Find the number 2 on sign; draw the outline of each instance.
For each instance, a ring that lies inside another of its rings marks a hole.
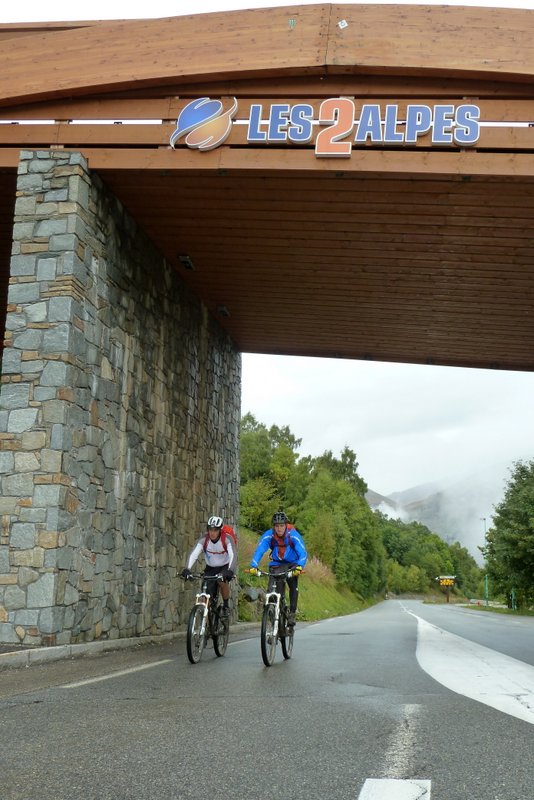
[[[329,125],[318,133],[315,146],[315,155],[326,157],[350,157],[352,149],[352,140],[341,141],[351,133],[354,127],[355,107],[353,100],[346,98],[329,98],[322,102],[319,111],[319,125]]]

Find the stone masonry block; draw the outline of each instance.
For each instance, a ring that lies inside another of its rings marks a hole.
[[[57,270],[57,258],[39,258],[37,261],[37,281],[52,281],[55,279]]]
[[[6,452],[0,452],[0,474],[11,473],[14,468],[14,454],[11,452],[4,451]]]
[[[52,608],[46,608],[41,611],[39,617],[39,628],[42,634],[46,634],[55,633],[61,631],[63,627],[64,616],[65,612],[64,608],[56,606]]]
[[[25,608],[26,602],[26,593],[17,586],[8,586],[5,590],[3,603],[6,609],[13,611],[14,610]]]
[[[26,174],[18,177],[17,186],[18,191],[28,192],[30,194],[39,191],[42,187],[42,176],[38,174],[27,172]]]
[[[58,234],[65,234],[67,231],[67,219],[63,218],[48,218],[50,219],[41,220],[36,227],[35,236],[49,238]],[[47,196],[51,194],[47,192]]]
[[[8,644],[12,644],[19,643],[19,639],[16,634],[13,624],[9,623],[0,623],[0,642]]]
[[[23,254],[19,255],[11,255],[10,272],[13,277],[30,276],[34,276],[36,273],[36,266],[37,260],[34,254]]]
[[[65,423],[67,419],[68,404],[61,400],[48,400],[42,404],[42,409],[43,421],[46,423]]]
[[[10,411],[8,420],[7,431],[9,433],[20,433],[32,429],[37,418],[38,410],[34,408],[28,408],[26,409],[17,409]]]
[[[72,202],[78,203],[83,209],[87,210],[89,206],[90,189],[89,185],[85,179],[79,176],[71,176],[69,179],[69,194],[68,199]]]
[[[43,340],[43,332],[39,329],[28,329],[18,334],[13,337],[13,347],[16,349],[31,351],[39,351],[41,348]]]
[[[33,238],[34,224],[32,220],[27,222],[18,222],[14,224],[13,229],[13,241],[21,241]]]
[[[33,502],[35,507],[46,507],[57,506],[59,505],[63,487],[56,485],[51,485],[41,484],[35,486]]]
[[[15,471],[18,473],[25,473],[38,471],[40,467],[40,463],[37,455],[33,452],[15,452]]]
[[[2,365],[2,374],[6,375],[20,373],[21,357],[21,352],[12,348],[8,348],[6,347],[3,352]]]
[[[43,367],[43,361],[39,360],[34,360],[30,361],[22,360],[21,365],[20,373],[24,376],[36,375],[41,372]]]
[[[65,297],[54,297],[49,300],[49,320],[51,323],[56,322],[67,322],[72,319],[74,302],[72,298],[63,296]]]
[[[20,474],[14,473],[14,474],[2,477],[1,479],[2,493],[4,497],[30,497],[33,493],[33,476],[30,474]]]
[[[69,351],[71,328],[67,323],[61,323],[46,331],[43,337],[42,351],[45,353],[63,353]]]
[[[87,269],[85,265],[75,252],[71,251],[62,254],[58,259],[58,274],[72,275],[85,285],[87,281]]]
[[[60,202],[68,200],[68,192],[67,188],[55,188],[57,189],[52,189],[46,192],[44,198],[45,202],[53,201],[54,202]]]
[[[28,585],[27,590],[28,608],[43,608],[53,606],[55,601],[55,584],[56,578],[53,573],[44,573],[35,583]]]
[[[41,466],[43,470],[48,473],[57,473],[61,471],[62,458],[62,454],[60,451],[48,449],[43,449],[41,452]]]
[[[39,616],[39,610],[33,610],[29,611],[27,610],[24,609],[15,611],[14,618],[14,623],[17,625],[21,625],[29,627],[37,627]]]
[[[47,317],[47,313],[48,307],[46,302],[39,302],[26,306],[25,311],[26,316],[29,322],[36,323],[42,322],[46,321]]]
[[[41,449],[46,444],[46,433],[43,431],[28,431],[23,434],[21,443],[22,445],[22,449],[28,451]]]
[[[35,544],[35,538],[36,534],[35,525],[28,523],[13,523],[11,528],[10,543],[11,547],[19,549],[31,549]]]
[[[40,299],[40,287],[38,283],[23,283],[21,284],[11,284],[8,289],[8,303],[17,304],[31,303]]]
[[[75,251],[78,245],[78,238],[72,234],[63,234],[51,235],[49,243],[50,251],[58,252],[63,251]]]
[[[50,447],[55,450],[68,451],[72,448],[72,430],[61,424],[53,424],[51,434]]]
[[[25,408],[28,406],[30,387],[28,383],[19,383],[17,384],[2,384],[0,391],[0,408],[7,409]]]
[[[15,331],[20,330],[26,327],[27,321],[26,315],[22,313],[14,313],[12,312],[7,314],[6,319],[6,324],[5,326],[7,331]]]
[[[38,402],[42,402],[54,399],[56,396],[56,389],[53,387],[36,387],[34,390],[34,400]]]
[[[15,217],[31,216],[35,216],[36,206],[36,198],[33,196],[28,197],[20,196],[16,199],[15,206]]]
[[[40,159],[33,159],[29,165],[28,170],[29,173],[46,173],[51,172],[55,165],[54,161],[48,158],[44,158]]]
[[[41,386],[60,387],[67,385],[67,373],[69,368],[65,363],[57,361],[48,361],[43,370],[40,381]]]

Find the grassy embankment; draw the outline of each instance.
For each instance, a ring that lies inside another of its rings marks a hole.
[[[511,609],[504,607],[490,605],[486,606],[482,604],[479,605],[470,603],[469,608],[479,611],[514,616],[534,616],[534,609]]]
[[[360,611],[372,604],[344,587],[339,587],[331,570],[315,558],[310,558],[304,572],[299,581],[299,606],[298,619],[311,621],[353,613]],[[266,578],[255,578],[245,572],[258,541],[258,535],[245,529],[241,528],[239,532],[239,583],[241,587],[247,586],[266,589]],[[259,620],[261,616],[261,603],[248,601],[241,592],[239,600],[239,621]],[[267,569],[268,552],[261,561],[260,568]]]

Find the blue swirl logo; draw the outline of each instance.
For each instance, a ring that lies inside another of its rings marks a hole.
[[[237,101],[235,97],[230,108],[225,111],[222,102],[218,100],[212,100],[208,97],[203,97],[187,104],[178,116],[176,128],[170,138],[170,146],[174,149],[178,140],[185,136],[184,142],[188,147],[202,151],[207,151],[215,148],[223,143],[230,134],[232,127],[232,120],[237,110]]]

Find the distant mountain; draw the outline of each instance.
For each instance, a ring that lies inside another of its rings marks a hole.
[[[449,543],[456,541],[468,549],[479,564],[483,561],[479,548],[485,544],[485,532],[491,525],[494,506],[502,500],[508,476],[507,465],[502,468],[489,467],[444,487],[434,483],[426,484],[384,496],[370,490],[365,497],[371,507],[392,518],[398,518],[405,522],[418,521]]]

